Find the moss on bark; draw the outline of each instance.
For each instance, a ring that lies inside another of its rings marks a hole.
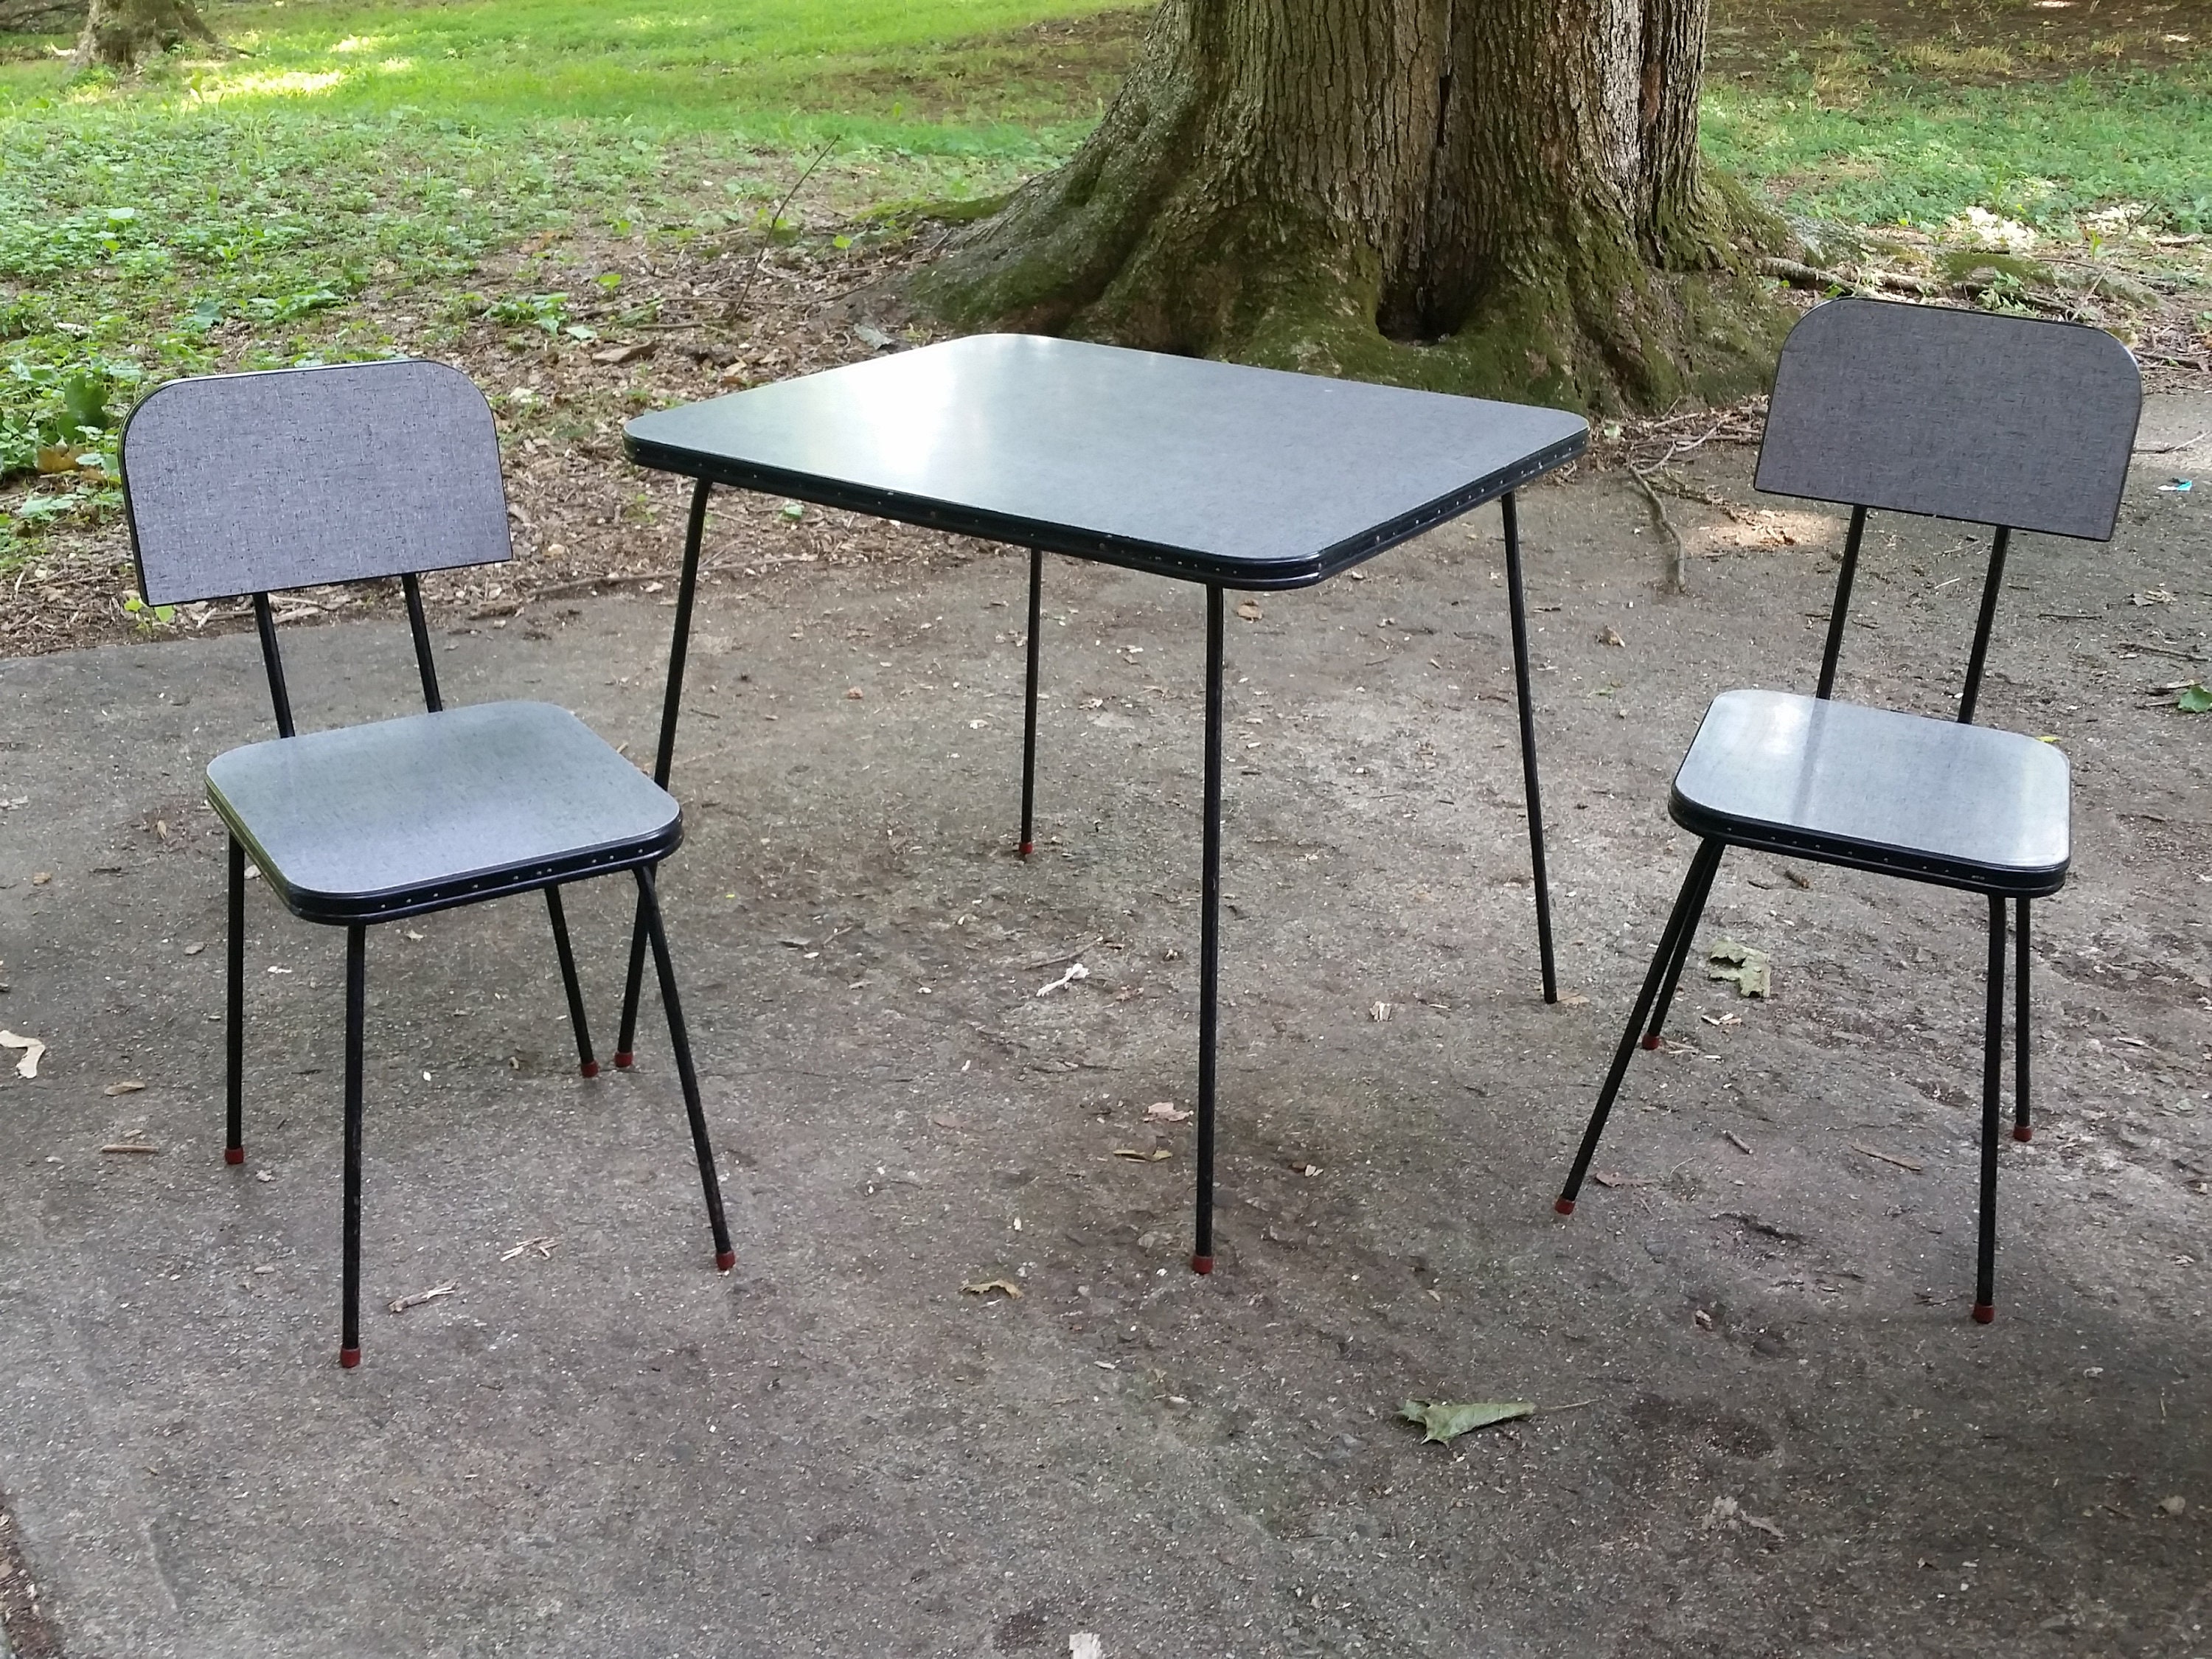
[[[1601,411],[1731,398],[1763,384],[1789,319],[1756,271],[1756,255],[1787,242],[1783,227],[1734,183],[1699,167],[1693,141],[1696,67],[1666,57],[1702,40],[1704,1],[1592,0],[1309,0],[1291,22],[1267,0],[1164,0],[1141,59],[1097,134],[1066,167],[1029,185],[911,283],[919,306],[958,325],[1014,327],[1464,392],[1567,404]]]

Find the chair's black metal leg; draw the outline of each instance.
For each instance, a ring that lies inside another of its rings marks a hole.
[[[1204,742],[1200,941],[1194,1235],[1191,1267],[1196,1273],[1210,1273],[1213,1269],[1212,1212],[1216,1075],[1224,657],[1222,587],[1207,586],[1206,719]]]
[[[1557,984],[1531,693],[1527,617],[1515,496],[1510,491],[1501,498],[1510,610],[1526,809],[1529,832],[1543,999],[1547,1004],[1557,1001]]]
[[[1641,1044],[1646,1050],[1657,1050],[1661,1046],[1664,1023],[1696,934],[1698,921],[1709,896],[1711,884],[1717,869],[1717,859],[1708,869],[1692,903],[1689,923],[1676,933],[1668,969],[1651,1010]]]
[[[1043,552],[1033,548],[1030,552],[1022,796],[1019,855],[1026,859],[1033,850],[1033,807],[1036,768],[1036,710],[1039,678],[1042,568]]]
[[[2023,1143],[2032,1140],[2031,1108],[2030,981],[2030,899],[2022,896],[2016,901],[2014,1042],[2015,1046],[2015,1115],[2014,1139]]]
[[[653,776],[654,783],[665,790],[672,769],[702,539],[712,484],[702,477],[695,481],[676,602],[668,673]],[[647,937],[641,909],[635,921],[614,1065],[625,1069],[631,1066]]]
[[[246,860],[243,846],[234,836],[228,844],[227,971],[227,1131],[225,1161],[232,1165],[243,1164],[245,1156],[242,1143],[243,991],[244,971],[244,900]]]
[[[556,884],[544,890],[579,1054],[581,1075],[587,1079],[597,1076],[599,1068],[591,1044],[585,1004],[580,988],[559,889]]]
[[[1993,1291],[2004,1004],[2005,951],[2007,924],[2006,903],[2002,896],[1990,896],[1987,972],[1977,1277],[1973,1320],[1986,1324],[1995,1317]]]
[[[365,1000],[365,926],[356,923],[348,927],[346,950],[346,1008],[342,1241],[342,1332],[339,1364],[349,1370],[360,1363],[359,1323]]]
[[[617,1045],[612,1058],[616,1067],[627,1070],[634,1064],[634,1052],[644,962],[647,946],[647,928],[641,908],[635,917],[623,1001],[618,1030]]]
[[[1686,876],[1619,1044],[1570,1175],[1553,1207],[1559,1214],[1571,1215],[1650,1011],[1682,935],[1693,932],[1724,848],[1720,841],[1709,839],[1702,842]]]
[[[635,870],[640,895],[639,913],[647,930],[698,1164],[720,1270],[726,1272],[734,1267],[735,1257],[729,1237],[715,1164],[657,895],[652,866],[641,866]]]

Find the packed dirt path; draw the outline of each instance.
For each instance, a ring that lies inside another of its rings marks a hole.
[[[2212,653],[2212,507],[2160,484],[2208,467],[2203,397],[2154,398],[2117,541],[2014,543],[1983,718],[2058,741],[2075,763],[2075,876],[2038,914],[2037,1139],[2003,1148],[1997,1322],[1971,1323],[1982,910],[1967,896],[1743,854],[1726,864],[1705,930],[1771,952],[1771,999],[1686,982],[1664,1053],[1638,1055],[1593,1186],[1570,1221],[1550,1203],[1690,848],[1664,813],[1668,778],[1710,696],[1731,685],[1810,686],[1840,520],[1749,491],[1750,449],[1717,438],[1675,459],[1659,499],[1683,542],[1688,592],[1669,596],[1654,506],[1620,468],[1533,489],[1524,504],[1565,1000],[1538,1000],[1494,511],[1231,621],[1219,1270],[1188,1273],[1201,615],[1188,587],[1053,561],[1048,580],[1039,854],[1015,860],[1024,562],[1011,551],[939,541],[924,560],[835,562],[857,524],[733,500],[715,520],[674,781],[690,828],[665,883],[740,1261],[714,1273],[664,1036],[649,1017],[635,1073],[577,1079],[540,908],[514,901],[378,930],[371,943],[366,1364],[336,1369],[340,941],[252,895],[246,1166],[221,1162],[222,841],[199,791],[209,756],[269,731],[252,637],[219,631],[0,662],[9,808],[0,821],[0,1015],[48,1046],[35,1081],[0,1068],[0,1476],[36,1601],[9,1601],[15,1643],[78,1656],[1059,1654],[1086,1631],[1111,1655],[2190,1655],[2206,1651],[2212,873],[2204,716],[2173,706]],[[547,697],[648,753],[671,612],[643,580],[618,593],[446,605],[439,644],[450,697]],[[1838,689],[1858,699],[1943,711],[1972,628],[1981,544],[1950,526],[1878,520]],[[287,628],[303,725],[403,709],[413,672],[391,618]],[[611,883],[570,900],[592,1012],[608,1042],[629,910]],[[1537,1415],[1435,1446],[1396,1419],[1407,1398],[1534,1401]],[[676,492],[645,484],[630,553],[651,569],[675,562]]]

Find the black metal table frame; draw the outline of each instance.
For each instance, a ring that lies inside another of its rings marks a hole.
[[[1212,1200],[1214,1162],[1224,695],[1224,583],[1206,580],[1206,635],[1198,1073],[1196,1098],[1195,1209],[1192,1269],[1207,1274],[1213,1268]],[[1557,984],[1531,695],[1526,602],[1514,484],[1531,481],[1570,458],[1565,454],[1531,460],[1503,489],[1439,504],[1422,521],[1310,579],[1236,584],[1243,592],[1309,586],[1405,539],[1496,499],[1501,507],[1520,742],[1544,1000],[1556,1002]],[[653,777],[665,789],[671,773],[708,506],[715,480],[696,473],[676,601],[667,683]],[[977,526],[944,512],[886,511],[886,499],[798,473],[762,477],[757,469],[738,486],[1005,542],[1004,526]],[[1081,544],[1048,547],[1042,533],[1030,545],[1020,854],[1028,856],[1032,842],[1042,562],[1048,550],[1082,557],[1090,550]],[[648,934],[642,903],[633,931],[615,1065],[626,1069],[632,1062]],[[1194,579],[1166,560],[1140,563],[1124,556],[1112,562],[1188,580]]]

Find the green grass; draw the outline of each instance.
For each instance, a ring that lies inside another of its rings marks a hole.
[[[1929,82],[1874,87],[1850,99],[1850,107],[1823,107],[1812,82],[1750,92],[1723,82],[1708,94],[1703,126],[1706,149],[1722,166],[1759,183],[1790,210],[1855,224],[1938,223],[1977,205],[2045,232],[2073,235],[2083,214],[2129,204],[2141,207],[2145,223],[2182,234],[2212,229],[2212,64],[2203,61],[2164,70],[2081,74],[2059,82],[1954,87]]]
[[[0,479],[30,470],[43,447],[105,451],[115,419],[144,381],[213,366],[219,325],[242,319],[254,335],[246,367],[379,354],[390,343],[351,303],[362,292],[425,289],[448,308],[486,302],[462,292],[482,257],[536,233],[594,223],[616,234],[681,237],[758,223],[797,175],[799,155],[832,149],[814,190],[848,208],[885,199],[989,195],[1063,156],[1089,128],[1113,82],[1085,40],[1027,40],[1008,30],[1101,12],[1104,0],[725,0],[687,9],[594,8],[567,0],[508,0],[416,7],[276,3],[214,10],[218,29],[252,57],[162,63],[136,83],[70,82],[52,58],[0,63]]]
[[[115,419],[145,381],[227,362],[253,366],[377,354],[392,346],[363,295],[455,323],[496,301],[470,292],[478,262],[538,233],[586,228],[669,240],[761,225],[810,155],[831,149],[808,200],[848,211],[884,200],[991,196],[1068,153],[1103,109],[1142,17],[1121,0],[640,0],[629,6],[568,0],[467,0],[377,4],[256,0],[213,9],[211,21],[250,57],[167,59],[132,83],[71,82],[37,42],[0,53],[0,481],[19,476],[58,446],[104,454]],[[1788,52],[1751,82],[1717,72],[1705,117],[1710,153],[1796,211],[1858,223],[1936,223],[1975,205],[2062,235],[2091,209],[2137,204],[2150,223],[2179,232],[2212,225],[2212,62],[2077,74],[2065,80],[1953,87],[1865,38],[1830,35],[1803,60]],[[75,500],[104,500],[96,462]],[[15,510],[61,514],[50,490]]]

